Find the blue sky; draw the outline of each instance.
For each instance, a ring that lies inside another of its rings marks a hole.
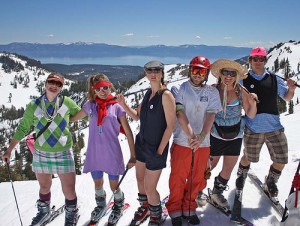
[[[200,44],[209,45],[222,45],[252,47],[257,46],[271,47],[280,42],[300,39],[300,31],[299,27],[300,21],[300,0],[263,0],[259,1],[227,0],[150,0],[146,1],[142,0],[62,0],[58,1],[52,0],[5,0],[1,1],[0,12],[1,27],[0,32],[0,44],[7,44],[12,42],[51,43],[86,42],[104,43],[127,46],[166,45]]]

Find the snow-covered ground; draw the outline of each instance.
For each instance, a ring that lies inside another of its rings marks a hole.
[[[252,222],[256,225],[276,225],[282,218],[274,210],[270,204],[268,199],[262,194],[248,178],[244,189],[243,202],[243,216]],[[283,205],[288,196],[291,185],[299,160],[298,141],[299,137],[297,128],[300,122],[300,109],[297,105],[295,108],[295,114],[281,117],[282,121],[285,126],[289,144],[289,162],[283,172],[278,184],[280,190],[279,197],[280,201]],[[36,214],[35,202],[38,197],[39,187],[37,181],[13,182],[21,214],[23,225],[29,225],[33,216]],[[84,225],[90,217],[90,213],[95,206],[93,182],[89,174],[83,174],[76,177],[76,189],[78,197],[79,210],[80,216],[78,225]],[[18,217],[17,210],[10,182],[0,184],[0,219],[0,225],[20,226],[20,222]],[[125,194],[126,202],[130,203],[130,208],[125,212],[118,225],[128,225],[138,206],[137,195],[137,189],[135,175],[135,169],[133,168],[128,172],[123,181],[121,187]],[[201,218],[201,225],[214,226],[225,225],[233,225],[226,216],[211,206],[207,205],[203,208],[198,208],[197,213]],[[262,181],[267,172],[271,163],[265,145],[262,150],[260,162],[252,165],[252,168]],[[52,204],[58,206],[64,204],[64,197],[61,191],[60,179],[54,178],[52,188]],[[170,172],[169,160],[167,167],[164,169],[159,182],[158,189],[162,198],[169,194],[168,184],[168,180]],[[230,189],[225,192],[231,206],[233,202],[236,173],[237,168],[235,166],[229,185]],[[124,137],[120,137],[121,143],[123,148],[125,161],[128,161],[129,155],[129,151],[126,140],[124,143]],[[49,226],[63,225],[64,221],[63,215],[54,220]],[[107,177],[105,177],[105,182],[104,186],[107,193],[107,199],[113,194],[109,189]],[[214,178],[219,172],[221,164],[213,171],[211,178]],[[208,187],[212,188],[213,184],[213,179],[208,180]],[[105,217],[99,225],[104,225],[108,217]],[[170,219],[167,219],[164,225],[171,225]],[[134,130],[135,125],[131,124]],[[88,134],[86,129],[84,133]]]
[[[290,115],[282,114],[281,120],[286,129],[285,131],[288,138],[289,148],[289,162],[285,168],[279,181],[279,200],[283,205],[288,196],[297,166],[300,160],[299,149],[299,140],[298,129],[300,122],[300,105],[295,105],[294,109],[295,113]],[[244,189],[243,202],[243,210],[242,215],[256,225],[279,225],[281,218],[270,204],[268,199],[261,193],[248,178]],[[22,220],[24,225],[29,225],[36,212],[35,202],[38,198],[39,187],[37,181],[21,181],[19,182],[13,182],[18,202]],[[77,175],[76,182],[76,189],[78,197],[79,210],[80,216],[78,225],[82,226],[87,222],[90,217],[90,213],[95,206],[93,181],[89,174]],[[11,184],[10,182],[0,183],[0,225],[20,226],[20,224]],[[118,225],[123,226],[129,224],[138,206],[137,193],[138,193],[135,176],[135,170],[134,168],[127,173],[120,188],[124,191],[126,202],[130,203],[130,208],[125,212]],[[225,226],[233,225],[226,216],[210,205],[207,205],[203,208],[198,208],[197,213],[201,219],[201,225],[214,226],[224,225]],[[262,181],[269,169],[271,163],[268,152],[264,144],[261,154],[260,162],[250,166]],[[168,182],[170,171],[170,165],[168,159],[168,165],[163,171],[158,185],[158,189],[162,198],[169,194]],[[54,178],[52,188],[52,204],[58,206],[64,204],[64,197],[61,191],[60,179]],[[233,202],[237,167],[236,165],[229,183],[229,190],[224,193],[227,198],[231,206]],[[126,140],[120,134],[120,139],[126,163],[129,158],[129,151]],[[221,162],[212,173],[212,177],[208,182],[208,188],[213,188],[213,178],[220,172]],[[64,215],[62,215],[49,224],[55,226],[64,224]],[[105,176],[105,180],[104,187],[107,193],[107,200],[113,194],[109,189],[107,176]],[[136,89],[145,89],[148,84],[145,80],[137,83]],[[138,133],[138,123],[133,121],[130,125],[134,133]],[[88,130],[86,129],[81,132],[85,133],[85,142],[87,142],[88,134]],[[106,215],[99,225],[104,225],[108,218]],[[163,225],[172,225],[169,217]],[[215,80],[211,75],[208,83],[213,83]],[[299,97],[300,92],[297,87],[295,97]],[[178,82],[170,83],[169,87],[177,83],[182,83],[184,80]],[[130,92],[135,91],[133,86]]]

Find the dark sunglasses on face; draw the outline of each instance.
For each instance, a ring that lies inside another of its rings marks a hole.
[[[224,69],[222,69],[221,72],[222,75],[227,76],[228,75],[232,77],[236,77],[237,76],[237,72],[236,71],[232,71]]]
[[[259,62],[257,61],[261,62],[264,62],[265,61],[265,57],[252,57],[252,60],[255,62]]]
[[[109,88],[109,86],[104,86],[102,87],[96,88],[95,90],[96,92],[100,92],[102,90],[107,91]]]
[[[191,70],[192,75],[201,75],[199,76],[203,77],[207,75],[207,70],[206,68],[196,67],[192,67]]]
[[[161,72],[163,70],[159,68],[146,68],[145,71],[147,74],[151,74],[152,73],[157,74]]]
[[[57,87],[61,87],[64,85],[62,83],[57,81],[51,80],[47,81],[47,83],[51,85],[56,85]]]

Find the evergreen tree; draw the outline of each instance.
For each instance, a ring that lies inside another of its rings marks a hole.
[[[0,166],[0,183],[3,182],[7,182],[9,181],[9,177],[7,167],[4,163],[3,166]]]
[[[26,179],[31,180],[36,180],[36,176],[34,172],[33,173],[31,163],[27,162],[24,168],[23,173],[25,175]]]
[[[282,98],[278,96],[277,101],[278,108],[279,114],[283,113],[287,111],[286,102],[286,101],[282,99]]]
[[[278,56],[274,62],[274,72],[277,72],[279,69],[279,61]]]
[[[279,66],[279,68],[282,69],[284,69],[285,65],[285,58],[284,58],[280,61]]]
[[[26,178],[24,174],[23,173],[23,161],[22,156],[21,158],[15,161],[15,164],[13,168],[13,172],[12,174],[14,178],[14,180],[19,181],[26,180]]]
[[[284,75],[285,79],[288,79],[289,77],[290,71],[291,73],[291,68],[288,58],[287,58],[285,63],[284,70]]]
[[[294,112],[294,105],[293,100],[290,100],[289,105],[289,111],[288,109],[289,114],[293,114]]]

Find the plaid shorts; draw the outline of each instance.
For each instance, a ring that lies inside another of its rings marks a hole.
[[[36,173],[55,174],[62,174],[66,173],[75,172],[75,165],[73,157],[72,150],[65,151],[61,152],[48,152],[37,150],[35,149],[33,153],[32,171]]]
[[[271,159],[274,163],[287,164],[288,162],[288,150],[287,139],[284,132],[284,128],[276,131],[264,133],[255,133],[246,127],[244,133],[244,154],[249,161],[252,162],[258,162],[261,149],[264,143],[265,143],[268,149]]]

